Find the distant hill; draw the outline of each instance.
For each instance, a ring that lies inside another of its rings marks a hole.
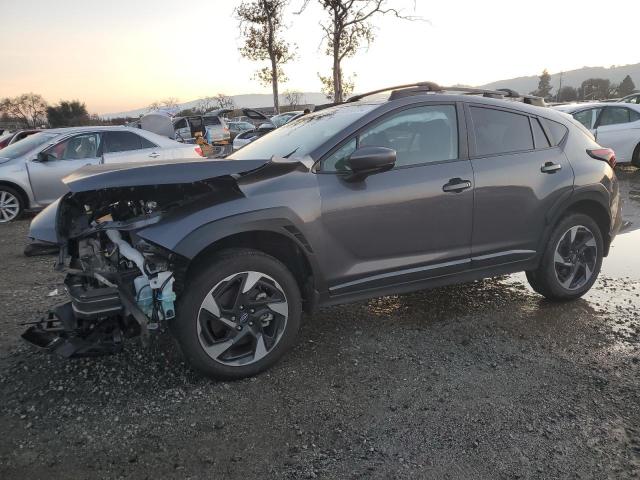
[[[273,107],[273,97],[269,94],[246,94],[231,96],[237,108],[252,108]],[[300,104],[324,104],[328,102],[326,96],[319,92],[303,92]],[[148,111],[148,107],[132,110],[105,114],[100,116],[106,119],[121,117],[131,117],[136,118]],[[182,110],[192,108],[198,105],[199,99],[179,104],[177,109]],[[283,94],[280,97],[280,104],[283,106],[287,104]]]
[[[626,75],[630,75],[637,89],[640,89],[640,63],[621,66],[614,66],[609,68],[603,67],[584,67],[576,70],[566,71],[562,73],[562,85],[566,86],[579,87],[583,81],[592,78],[603,78],[608,79],[613,83],[620,83]],[[480,87],[490,89],[503,88],[510,88],[520,93],[528,93],[537,89],[539,79],[538,74],[524,77],[520,77],[492,82]],[[552,93],[556,93],[559,85],[560,77],[560,72],[551,74],[551,84],[554,88]]]

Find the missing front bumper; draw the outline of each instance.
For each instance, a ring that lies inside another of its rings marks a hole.
[[[45,351],[59,355],[65,358],[94,357],[114,354],[123,350],[122,342],[123,336],[122,323],[118,317],[107,317],[92,324],[91,328],[85,329],[79,324],[79,320],[74,314],[71,301],[57,306],[49,312],[45,318],[31,324],[21,336],[27,342]]]

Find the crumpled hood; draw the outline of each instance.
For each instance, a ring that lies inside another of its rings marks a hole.
[[[269,163],[271,160],[180,160],[178,161],[158,161],[133,163],[90,165],[81,168],[63,179],[70,191],[74,193],[106,189],[110,188],[133,187],[149,185],[165,185],[191,183],[228,175],[240,174],[254,170]]]
[[[189,160],[100,165],[83,167],[63,179],[70,192],[41,212],[32,222],[28,236],[33,239],[51,243],[60,243],[61,238],[57,226],[62,217],[68,217],[69,213],[65,207],[73,197],[82,197],[82,201],[92,202],[98,206],[102,202],[109,202],[96,193],[113,191],[112,195],[120,195],[119,190],[123,188],[127,190],[137,187],[175,186],[213,181],[222,177],[231,177],[237,187],[247,186],[289,173],[295,170],[308,172],[313,162],[309,160],[297,160],[274,157],[269,160]],[[228,183],[221,183],[222,188],[228,188]],[[60,215],[61,210],[65,212]]]

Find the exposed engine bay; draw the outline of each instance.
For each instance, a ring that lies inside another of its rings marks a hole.
[[[173,188],[163,188],[163,202],[143,198],[146,188],[136,189],[135,196],[119,190],[97,193],[87,204],[83,195],[72,196],[63,204],[63,223],[58,227],[68,240],[61,250],[58,267],[66,272],[65,285],[70,301],[53,309],[46,318],[31,326],[23,336],[26,340],[65,356],[90,356],[113,353],[121,349],[122,339],[138,336],[147,337],[149,330],[157,330],[162,322],[175,318],[175,271],[181,263],[175,255],[136,236],[136,229],[157,222],[164,213],[186,201],[192,201],[205,192],[192,185],[188,195],[177,186]]]
[[[84,167],[63,180],[71,191],[35,218],[31,225],[30,236],[35,240],[59,244],[60,251],[56,268],[66,274],[64,282],[70,301],[55,307],[44,318],[32,323],[22,336],[29,343],[66,357],[94,356],[115,353],[122,349],[123,339],[140,336],[145,344],[150,332],[161,330],[176,317],[176,302],[179,298],[188,261],[179,254],[142,237],[139,233],[157,226],[160,231],[167,232],[172,219],[184,218],[201,210],[243,198],[242,186],[278,176],[296,169],[308,169],[298,162],[273,159],[269,161],[201,161]],[[206,224],[216,219],[209,217],[200,217],[196,221]]]

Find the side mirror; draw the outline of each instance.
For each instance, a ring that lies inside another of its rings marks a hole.
[[[353,152],[346,161],[346,165],[350,168],[351,172],[344,180],[351,182],[364,180],[367,176],[389,170],[394,167],[396,160],[396,151],[392,148],[373,146],[369,146],[360,148]]]
[[[45,162],[49,161],[49,158],[51,156],[47,153],[43,151],[42,151],[37,154],[37,156],[36,161],[41,162]]]

